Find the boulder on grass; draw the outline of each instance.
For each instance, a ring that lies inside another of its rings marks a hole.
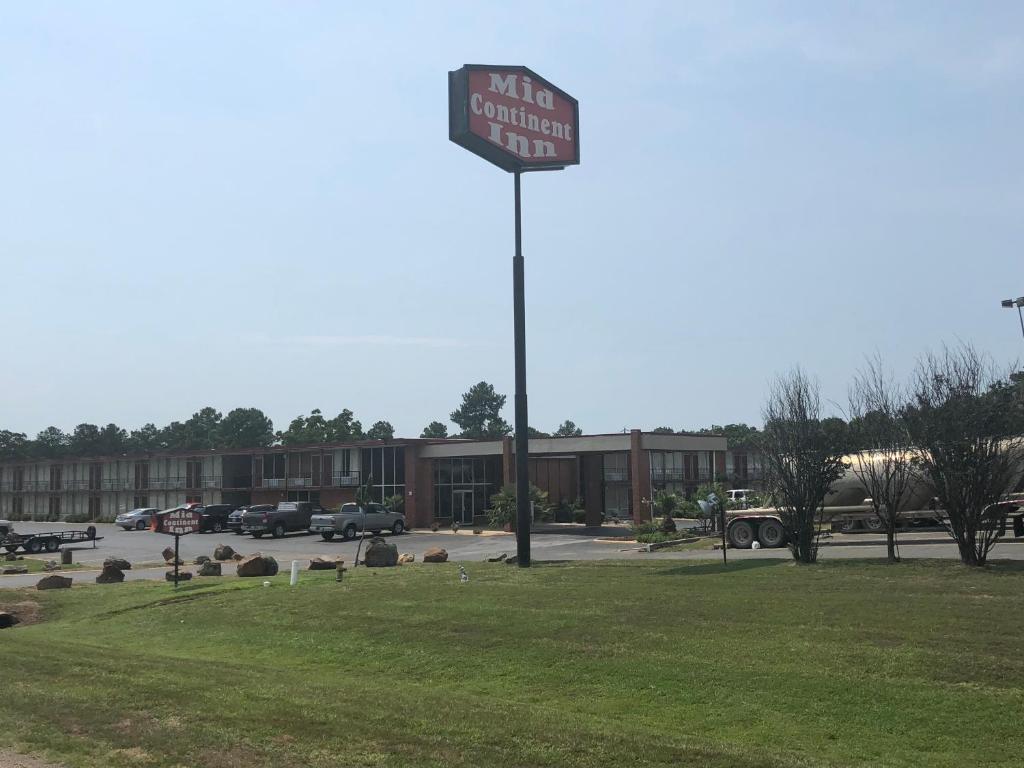
[[[240,577],[258,577],[273,576],[278,573],[278,566],[277,562],[273,557],[260,555],[262,554],[258,553],[238,561],[236,568],[237,575]]]
[[[222,567],[221,563],[212,561],[208,559],[200,565],[198,573],[199,576],[222,576]]]
[[[194,560],[194,565],[202,565],[205,563],[211,562],[211,557],[204,555],[198,555]]]
[[[406,564],[415,562],[415,555],[410,553],[404,553],[400,555],[398,560],[399,564]]]
[[[62,576],[55,574],[43,577],[36,585],[37,590],[70,588],[72,584],[72,578]]]
[[[318,556],[311,559],[310,558],[308,570],[336,570],[339,560],[338,558],[327,558],[322,556]]]
[[[229,545],[220,544],[215,548],[213,558],[218,561],[223,561],[235,559],[236,551]]]
[[[185,571],[180,571],[178,574],[178,581],[186,581],[191,579],[193,575],[191,572]],[[165,572],[165,580],[173,583],[175,580],[175,574],[173,570]]]
[[[19,619],[13,614],[6,612],[0,612],[0,628],[9,628],[19,623]]]
[[[162,552],[161,556],[164,561],[173,563],[175,556],[175,550],[171,547],[165,547]]]
[[[231,560],[238,562],[244,559],[244,556],[241,554],[236,552],[232,555]]]
[[[23,566],[18,566],[14,567],[3,568],[0,574],[5,575],[23,575],[28,573],[28,568]]]
[[[11,552],[4,553],[3,559],[6,561],[15,561],[19,558],[15,553]]]
[[[398,553],[397,546],[387,542],[382,538],[378,537],[374,537],[367,548],[364,557],[364,564],[368,567],[390,567],[397,566],[398,562]]]
[[[103,584],[120,583],[124,581],[125,577],[123,572],[118,568],[110,564],[104,564],[102,571],[95,580],[97,584]]]
[[[425,551],[422,558],[424,563],[430,562],[433,563],[442,563],[448,561],[448,554],[445,549],[438,547],[432,547]]]
[[[133,567],[130,562],[122,558],[112,557],[107,559],[103,562],[104,567],[111,566],[121,571],[129,570]]]

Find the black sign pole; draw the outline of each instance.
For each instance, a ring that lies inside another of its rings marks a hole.
[[[522,252],[521,217],[521,172],[517,169],[514,173],[515,218],[515,254],[513,260],[515,386],[515,436],[516,456],[517,562],[520,567],[529,567],[531,558],[530,539],[531,516],[529,492],[528,441],[528,422],[526,376],[524,260]]]
[[[175,534],[175,541],[174,556],[175,560],[174,565],[174,585],[176,590],[178,588],[179,574],[179,564],[180,560],[179,555],[179,547],[180,535]]]

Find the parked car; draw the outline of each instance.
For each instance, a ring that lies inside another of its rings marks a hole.
[[[209,504],[196,507],[194,511],[198,512],[201,516],[201,523],[200,532],[215,532],[219,533],[227,528],[229,516],[236,509],[235,505],[229,504]]]
[[[366,530],[378,534],[384,530],[389,530],[396,535],[403,533],[406,527],[405,513],[389,511],[380,504],[371,503],[365,510],[354,503],[344,503],[338,512],[329,512],[314,515],[311,519],[309,531],[320,534],[325,541],[331,541],[337,533],[347,540],[353,539],[358,532]]]
[[[283,537],[287,532],[308,530],[312,515],[323,512],[321,507],[310,502],[280,502],[274,509],[263,511],[248,511],[242,515],[242,532],[251,534],[258,539],[268,532],[277,539]]]
[[[236,534],[242,534],[242,519],[244,514],[249,511],[258,512],[267,512],[275,509],[275,504],[257,504],[255,505],[248,505],[242,506],[232,511],[228,517],[227,524],[227,528],[231,530]]]
[[[124,513],[118,514],[115,519],[115,524],[126,530],[143,530],[147,529],[151,526],[154,515],[160,510],[156,508],[137,508]]]

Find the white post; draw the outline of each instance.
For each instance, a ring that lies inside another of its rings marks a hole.
[[[294,586],[297,584],[299,571],[299,565],[300,561],[296,560],[292,560],[291,565],[290,586]]]

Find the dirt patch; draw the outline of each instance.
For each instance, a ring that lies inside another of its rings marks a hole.
[[[37,759],[30,756],[21,755],[5,750],[0,750],[0,768],[62,768],[62,766]]]
[[[19,621],[15,628],[43,622],[43,617],[41,605],[33,600],[8,600],[0,598],[0,611],[7,612],[16,616]],[[0,763],[0,768],[5,768],[4,764]]]

